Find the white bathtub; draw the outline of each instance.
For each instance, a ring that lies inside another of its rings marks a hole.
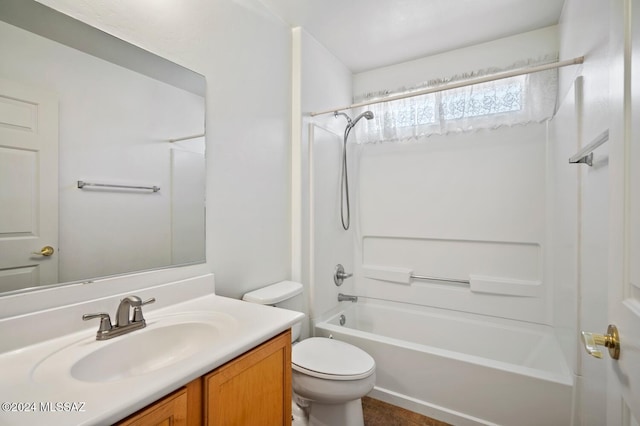
[[[393,302],[371,301],[361,298],[358,302],[344,305],[345,310],[315,325],[315,334],[349,342],[365,350],[375,359],[377,367],[376,386],[370,396],[455,425],[565,426],[571,423],[573,379],[551,327]],[[339,325],[342,314],[346,320],[344,326]]]

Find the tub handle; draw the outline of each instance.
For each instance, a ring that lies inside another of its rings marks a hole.
[[[615,360],[619,359],[620,351],[620,344],[618,331],[615,325],[608,325],[607,334],[603,335],[589,332],[582,331],[581,334],[582,341],[588,354],[589,354],[597,358],[602,358],[603,356],[602,352],[598,349],[598,346],[603,346],[608,348],[609,355]]]
[[[350,273],[346,273],[344,269],[343,265],[339,264],[335,266],[334,277],[334,282],[336,286],[341,286],[344,280],[352,276],[354,274]]]

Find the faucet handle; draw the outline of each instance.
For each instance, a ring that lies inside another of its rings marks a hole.
[[[112,325],[110,317],[108,313],[95,313],[93,314],[85,314],[81,317],[85,321],[93,319],[100,318],[100,325],[98,330],[98,334],[112,330]]]
[[[156,300],[155,298],[151,298],[147,300],[142,302],[142,300],[139,304],[135,305],[131,305],[134,307],[133,320],[133,322],[139,322],[144,321],[144,317],[143,316],[141,307],[148,304],[154,303]]]
[[[145,301],[141,302],[140,306],[143,306],[149,304],[157,302],[155,298],[151,298]]]
[[[336,286],[341,286],[344,280],[354,275],[351,273],[346,273],[344,268],[343,265],[339,264],[335,266],[334,275],[334,282]]]

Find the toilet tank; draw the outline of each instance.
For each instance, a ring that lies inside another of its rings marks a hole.
[[[260,288],[245,294],[242,299],[248,302],[271,306],[303,313],[304,309],[303,304],[303,287],[301,283],[290,281],[282,281]],[[299,337],[301,332],[302,321],[292,326],[292,341],[296,341]]]

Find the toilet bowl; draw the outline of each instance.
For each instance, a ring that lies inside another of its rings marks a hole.
[[[364,426],[361,398],[373,389],[375,382],[375,360],[363,350],[345,342],[323,337],[313,337],[297,342],[300,335],[300,323],[296,327],[292,327],[292,384],[294,401],[303,408],[308,417],[308,425],[313,426]],[[289,281],[283,281],[245,294],[242,300],[300,311],[302,310],[302,284]]]
[[[292,381],[294,394],[299,397],[298,402],[308,407],[309,425],[330,425],[363,426],[363,418],[361,398],[372,390],[375,384],[375,360],[364,351],[347,343],[323,337],[314,337],[301,341],[292,348]]]

